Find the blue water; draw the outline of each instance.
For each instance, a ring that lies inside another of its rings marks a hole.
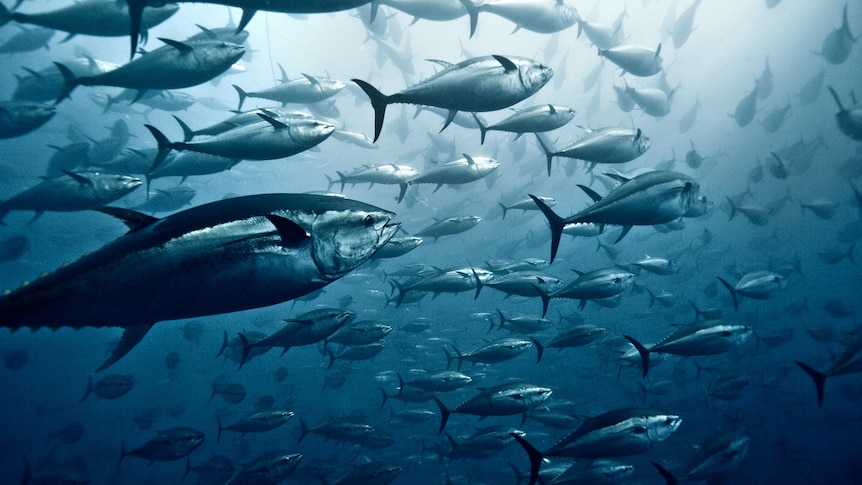
[[[811,381],[793,362],[798,359],[824,372],[859,324],[854,310],[839,318],[824,308],[831,299],[852,310],[861,297],[859,268],[847,258],[829,264],[820,252],[846,253],[860,237],[860,207],[850,186],[862,187],[862,146],[840,132],[834,116],[839,110],[825,87],[832,86],[848,108],[859,85],[862,49],[854,45],[847,61],[833,66],[816,54],[829,32],[840,26],[843,3],[785,1],[768,10],[764,2],[704,2],[698,9],[690,38],[678,50],[662,27],[669,7],[680,13],[690,2],[628,1],[622,30],[626,42],[654,47],[661,41],[667,83],[676,90],[669,115],[661,118],[619,110],[612,86],[656,87],[660,76],[637,79],[605,60],[597,83],[585,92],[584,77],[603,61],[576,26],[554,35],[513,30],[511,21],[481,13],[476,36],[469,38],[467,17],[447,22],[417,21],[386,6],[390,36],[411,59],[417,75],[406,75],[366,38],[366,26],[351,12],[301,17],[259,12],[249,25],[251,54],[241,61],[242,71],[184,91],[199,102],[177,115],[195,129],[225,119],[238,102],[231,83],[250,90],[274,86],[280,62],[292,79],[304,73],[341,79],[362,78],[390,95],[440,69],[426,58],[455,62],[477,55],[502,54],[530,57],[555,68],[555,78],[519,107],[552,102],[577,109],[575,120],[547,137],[559,148],[582,136],[584,127],[635,126],[652,140],[648,153],[624,166],[598,166],[588,175],[582,162],[556,158],[550,178],[535,138],[492,131],[481,146],[478,131],[452,125],[439,134],[455,148],[447,154],[429,146],[444,120],[429,112],[412,119],[414,107],[391,105],[376,151],[327,139],[318,149],[279,161],[244,161],[229,171],[183,182],[196,191],[193,206],[232,195],[327,190],[327,177],[367,164],[404,163],[419,169],[468,154],[495,157],[502,166],[486,179],[458,187],[410,186],[404,201],[396,204],[397,187],[347,185],[344,195],[393,211],[408,233],[417,232],[440,217],[480,215],[483,222],[466,233],[428,241],[401,258],[364,265],[315,298],[242,313],[159,323],[132,352],[107,371],[94,375],[120,329],[0,331],[0,394],[0,482],[20,484],[26,459],[35,478],[73,468],[94,483],[195,483],[194,471],[184,478],[185,460],[153,463],[120,453],[144,444],[158,430],[187,425],[207,434],[204,443],[189,456],[194,467],[216,454],[227,456],[238,466],[275,449],[303,453],[293,483],[315,483],[315,467],[332,483],[368,459],[402,466],[399,483],[478,483],[516,483],[512,468],[527,473],[527,455],[515,444],[484,460],[439,459],[434,450],[448,449],[448,441],[437,433],[438,417],[410,427],[395,427],[390,415],[405,408],[439,411],[434,403],[381,402],[381,391],[397,393],[397,372],[409,379],[446,367],[445,349],[469,350],[510,333],[490,328],[485,314],[539,315],[539,299],[506,296],[492,289],[440,295],[395,308],[388,273],[419,262],[443,268],[481,266],[495,259],[550,258],[550,232],[540,212],[510,211],[504,220],[498,202],[508,205],[530,193],[556,198],[558,214],[571,215],[591,203],[575,184],[589,185],[601,195],[610,190],[605,170],[651,168],[677,157],[672,169],[692,176],[715,207],[671,233],[638,226],[616,245],[617,228],[597,238],[563,236],[557,261],[541,270],[569,282],[575,274],[656,256],[673,259],[682,269],[673,275],[638,274],[637,285],[676,296],[672,307],[651,306],[646,292],[626,291],[616,308],[553,299],[548,314],[555,328],[531,335],[542,343],[577,320],[607,328],[603,338],[590,346],[547,352],[538,364],[533,349],[510,361],[461,368],[475,379],[471,387],[439,395],[450,408],[491,386],[516,378],[554,389],[548,405],[569,401],[582,418],[644,403],[638,386],[671,380],[669,392],[647,394],[645,404],[683,417],[679,431],[644,453],[619,458],[636,468],[622,483],[664,483],[649,461],[680,471],[697,443],[722,431],[740,431],[751,438],[748,456],[726,477],[726,483],[859,483],[862,384],[859,372],[828,378],[821,409]],[[119,92],[116,88],[78,87],[47,124],[26,136],[0,141],[0,200],[39,183],[55,146],[67,145],[73,129],[94,140],[104,139],[115,120],[124,120],[132,133],[127,148],[156,147],[144,124],[156,125],[172,139],[182,136],[169,113],[133,105],[130,112],[102,111],[90,95]],[[224,338],[245,331],[274,332],[280,321],[320,306],[342,307],[392,326],[384,352],[367,361],[329,363],[320,346],[294,348],[280,358],[276,349],[239,368],[235,359],[216,356]],[[30,223],[31,212],[13,212],[5,217],[0,239],[24,235],[30,246],[20,258],[0,263],[0,287],[12,288],[123,235],[126,226],[97,212],[49,212]],[[790,335],[776,347],[752,338],[737,351],[712,357],[669,357],[642,379],[640,368],[619,365],[604,340],[626,334],[653,343],[696,317],[689,301],[702,308],[719,307],[725,319],[751,326],[759,336]],[[128,39],[78,36],[63,44],[59,32],[44,51],[3,55],[0,98],[11,98],[16,75],[83,53],[119,64],[128,60]],[[380,449],[333,442],[311,433],[297,445],[300,418],[311,427],[347,415],[394,435],[394,444]],[[539,449],[546,449],[576,428],[558,429],[518,416],[485,418],[454,413],[445,430],[459,441],[484,425],[503,424],[520,428]],[[179,13],[150,32],[147,50],[159,47],[158,37],[183,39],[197,32],[195,23],[218,28],[228,21],[225,7],[183,3]],[[284,426],[266,433],[225,433],[216,444],[217,418],[228,424],[247,415],[265,395],[297,415]],[[746,272],[771,269],[784,274],[787,286],[770,300],[741,299],[738,312],[715,276],[734,282]],[[346,129],[372,135],[374,115],[366,97],[352,86],[333,97]],[[113,400],[83,397],[89,378],[107,373],[130,374],[136,382],[129,393]],[[758,102],[754,121],[743,128],[730,116],[763,73],[768,58],[775,89]],[[624,7],[623,1],[572,3],[590,21],[612,25]],[[711,399],[707,390],[716,378],[736,373],[749,378],[750,383],[732,400]],[[739,214],[730,220],[727,200],[748,191],[745,203],[771,209],[766,225],[756,225]],[[791,106],[782,128],[768,134],[760,123],[772,109]],[[241,384],[247,396],[234,405],[211,393],[225,383]],[[804,105],[798,93],[823,69],[826,78],[815,99]],[[838,204],[828,220],[799,205],[821,198]],[[81,440],[64,445],[55,433],[71,423],[82,425]],[[783,180],[770,173],[771,151],[792,161]],[[849,2],[850,31],[862,35],[862,8]],[[33,13],[60,7],[60,2],[26,1],[19,9]],[[426,318],[431,328],[417,335],[399,331],[399,326]],[[700,105],[693,127],[680,134],[679,122],[697,101]],[[112,205],[131,207],[146,200],[143,187]],[[402,144],[395,130],[403,108],[410,133]],[[693,145],[705,161],[694,169],[683,158]],[[178,177],[154,180],[153,189],[177,186]],[[21,30],[10,25],[0,28],[0,44]],[[483,113],[485,120],[500,121],[508,112]],[[170,370],[164,360],[173,351],[180,362]],[[207,98],[224,103],[219,110],[203,105]],[[265,100],[249,99],[244,107],[269,105]],[[751,176],[759,163],[765,168],[761,180]],[[341,387],[324,384],[343,375]]]

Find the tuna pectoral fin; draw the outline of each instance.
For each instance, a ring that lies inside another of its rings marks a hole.
[[[137,49],[138,42],[141,36],[141,27],[143,12],[147,2],[147,0],[127,0],[128,8],[128,12],[130,23],[130,40],[131,44],[130,59],[133,57]]]
[[[668,485],[677,485],[680,481],[675,477],[666,469],[659,464],[655,462],[651,462],[651,463],[663,477]]]
[[[563,218],[554,213],[552,209],[535,195],[528,194],[543,213],[548,221],[551,231],[551,251],[550,264],[554,261],[559,245],[563,229],[565,224]]]
[[[129,209],[109,206],[100,206],[92,209],[107,214],[119,219],[129,228],[129,232],[133,232],[149,225],[159,220],[158,218]]]
[[[727,288],[730,293],[732,298],[735,311],[738,311],[738,307],[739,303],[736,290],[732,285],[721,277],[716,278]]]
[[[368,83],[359,79],[352,79],[369,97],[370,101],[375,112],[375,133],[373,141],[376,142],[382,129],[386,107],[389,103],[389,97],[385,95]]]
[[[62,75],[64,82],[63,88],[55,101],[55,105],[60,103],[63,100],[67,98],[79,83],[78,80],[72,71],[64,65],[55,61],[54,63]]]
[[[399,184],[400,191],[399,189],[399,195],[396,203],[400,203],[403,199],[406,193],[406,192],[408,185],[407,183],[403,183]]]
[[[441,132],[444,130],[449,126],[456,116],[458,112],[457,110],[449,110],[447,117],[444,123],[439,132]]]
[[[535,362],[539,363],[540,362],[543,355],[544,350],[544,346],[536,339],[530,336],[530,340],[535,344],[537,351],[537,361]]]
[[[99,372],[109,367],[126,355],[130,351],[140,342],[153,325],[151,323],[147,325],[138,325],[125,328],[119,342],[108,358],[95,372]]]
[[[441,414],[441,421],[439,429],[437,434],[441,434],[450,416],[451,412],[439,399],[435,397],[434,400],[440,410]]]
[[[818,407],[822,407],[823,398],[825,382],[828,376],[799,361],[794,362],[811,377],[814,382],[816,388],[818,400]]]
[[[623,226],[623,228],[620,234],[616,240],[614,241],[614,245],[615,244],[622,240],[628,233],[632,228],[634,226],[628,225],[630,226]]]
[[[627,335],[623,335],[637,350],[641,357],[642,361],[643,377],[646,377],[649,369],[649,358],[650,350],[648,349],[639,342],[632,337]]]
[[[544,458],[541,452],[539,451],[522,437],[515,433],[509,433],[522,447],[528,455],[531,467],[530,470],[530,478],[529,485],[534,485],[537,481],[540,467]]]

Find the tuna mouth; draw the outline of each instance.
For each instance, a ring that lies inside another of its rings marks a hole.
[[[384,245],[388,243],[391,239],[397,233],[401,226],[401,222],[389,222],[384,225],[380,233],[380,242],[377,249],[375,253],[381,249]]]

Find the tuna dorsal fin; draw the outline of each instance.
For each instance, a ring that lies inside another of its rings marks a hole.
[[[129,232],[133,232],[159,220],[158,218],[129,209],[109,206],[102,206],[92,209],[100,212],[113,216],[119,219],[129,228]]]
[[[659,43],[656,50],[655,57],[656,58],[658,58],[660,55],[662,47],[662,45],[663,44]]]
[[[631,179],[620,174],[612,173],[605,173],[603,174],[621,183],[623,183],[627,182]]]
[[[313,86],[317,86],[320,85],[320,81],[316,78],[315,77],[305,73],[302,73],[302,76],[306,78]]]
[[[162,42],[175,48],[183,54],[186,54],[193,51],[193,48],[189,45],[185,43],[178,41],[170,39],[164,38],[159,38]]]
[[[61,171],[68,176],[72,178],[79,183],[83,185],[92,185],[92,180],[85,176],[72,172],[68,170],[62,169]]]
[[[551,104],[548,105],[550,114],[556,114],[556,111],[555,107]]]
[[[288,128],[288,125],[275,119],[272,117],[262,113],[257,113],[259,117],[266,121],[273,126],[274,129],[279,130]]]
[[[462,154],[465,158],[469,166],[470,165],[474,165],[475,163],[474,159],[469,155],[465,153],[462,153]]]
[[[286,218],[275,215],[269,214],[265,216],[275,227],[281,238],[280,246],[288,248],[297,247],[310,238],[309,234],[301,227],[294,222]]]
[[[634,138],[634,141],[636,141],[640,139],[642,135],[642,131],[639,127]]]
[[[598,202],[602,200],[602,196],[601,196],[589,187],[579,184],[578,183],[578,187],[582,189],[594,202]]]
[[[285,83],[289,81],[290,80],[285,70],[281,64],[277,62],[281,75],[280,83]]]
[[[216,33],[209,29],[200,25],[201,24],[194,24],[210,39],[215,40],[219,39]]]
[[[508,58],[500,55],[492,55],[504,68],[505,72],[517,71],[518,67]]]
[[[436,59],[425,59],[430,62],[435,63],[445,68],[452,67],[453,63],[447,61]]]

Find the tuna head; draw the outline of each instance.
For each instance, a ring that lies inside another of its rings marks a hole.
[[[682,420],[679,416],[668,414],[657,414],[646,418],[645,426],[651,443],[655,443],[662,442],[675,432],[680,425]]]
[[[389,222],[395,214],[368,206],[360,210],[353,210],[325,213],[316,218],[312,231],[312,257],[322,276],[331,279],[339,278],[363,263],[392,238],[401,224]]]
[[[131,192],[143,184],[142,180],[136,177],[125,175],[104,174],[100,176],[87,178],[88,183],[92,184],[92,188],[96,197],[109,200],[113,200]]]
[[[519,73],[521,82],[526,92],[533,93],[537,91],[545,85],[552,77],[554,73],[553,69],[536,62],[529,62],[519,66]]]
[[[195,50],[196,60],[201,71],[209,72],[222,73],[239,60],[245,54],[246,50],[243,46],[228,42],[213,40],[199,41],[194,44]]]
[[[651,144],[649,137],[643,135],[641,130],[639,128],[632,142],[634,147],[639,155],[641,155],[647,151],[650,148]]]
[[[289,125],[290,135],[291,139],[299,146],[314,146],[320,143],[332,134],[335,129],[334,125],[330,123],[318,120],[308,119],[310,120],[292,120]]]

